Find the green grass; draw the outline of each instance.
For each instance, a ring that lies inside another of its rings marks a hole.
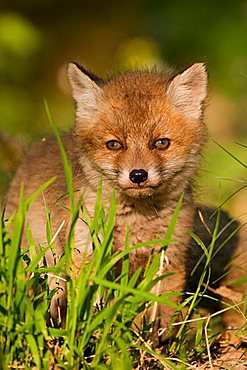
[[[195,361],[206,355],[203,321],[200,317],[197,307],[202,295],[202,284],[210,270],[209,266],[214,250],[214,244],[219,234],[218,218],[210,247],[206,246],[195,234],[191,235],[201,247],[206,256],[206,263],[196,292],[179,305],[178,312],[187,304],[186,322],[193,312],[197,319],[194,338],[190,334],[190,330],[185,323],[181,325],[176,336],[163,351],[155,351],[152,347],[149,336],[152,325],[147,323],[144,316],[141,327],[136,327],[135,318],[156,302],[173,306],[171,298],[175,293],[168,292],[157,295],[151,293],[153,287],[162,279],[167,278],[158,274],[162,254],[172,240],[173,231],[175,227],[182,201],[182,196],[176,208],[164,239],[130,246],[128,240],[128,228],[126,228],[125,249],[120,252],[112,252],[112,239],[117,207],[113,191],[107,216],[101,201],[102,183],[99,184],[93,219],[91,219],[80,203],[75,204],[72,183],[72,170],[65,153],[53,119],[46,104],[47,113],[60,147],[70,199],[70,213],[71,221],[64,255],[55,267],[48,267],[46,261],[46,253],[50,248],[56,261],[54,246],[54,236],[51,231],[49,211],[46,207],[47,219],[47,246],[38,248],[34,245],[31,227],[24,228],[25,216],[31,204],[55,179],[52,179],[42,186],[28,199],[24,199],[23,186],[20,191],[20,201],[18,210],[10,219],[5,220],[3,208],[0,226],[0,369],[13,368],[34,369],[114,369],[155,368],[186,369],[189,361]],[[60,325],[54,327],[48,319],[51,300],[57,290],[50,290],[48,283],[48,275],[55,275],[58,279],[65,277],[67,286],[67,318],[65,328]],[[81,210],[90,231],[94,252],[92,260],[83,262],[78,277],[75,272],[74,249],[74,228]],[[132,251],[150,244],[154,249],[157,244],[162,246],[157,254],[150,253],[150,259],[144,272],[139,267],[132,276],[128,276],[129,264],[129,255]],[[23,232],[27,234],[28,244],[24,250],[20,246]],[[122,260],[121,276],[115,276],[115,265]],[[214,335],[209,327],[209,336],[213,341]]]
[[[47,267],[44,254],[52,247],[53,241],[48,232],[50,242],[36,253],[32,240],[31,229],[28,230],[29,246],[24,250],[20,249],[21,238],[24,228],[25,213],[35,197],[50,184],[45,184],[29,199],[23,200],[23,188],[21,191],[19,208],[13,218],[4,223],[4,211],[2,214],[0,248],[1,266],[0,279],[0,348],[2,367],[13,366],[28,368],[35,366],[40,369],[49,369],[49,361],[54,361],[59,368],[74,369],[81,367],[92,368],[132,369],[140,351],[147,351],[162,362],[167,360],[144,345],[149,330],[148,326],[134,329],[134,318],[145,309],[145,305],[155,302],[173,305],[169,298],[173,293],[166,293],[156,296],[149,292],[161,277],[153,279],[159,268],[161,250],[150,262],[145,271],[144,277],[140,279],[141,269],[138,269],[132,277],[128,277],[129,261],[128,254],[135,249],[142,247],[145,243],[132,247],[128,246],[128,234],[126,230],[126,244],[123,252],[112,253],[112,236],[116,211],[115,199],[113,194],[107,218],[101,203],[101,186],[99,186],[98,197],[95,206],[94,218],[90,219],[83,209],[89,227],[94,247],[94,255],[91,261],[83,264],[78,277],[75,278],[73,252],[73,229],[79,213],[80,204],[76,205],[71,213],[71,228],[68,238],[63,263],[55,267]],[[61,275],[66,270],[68,296],[66,328],[47,326],[47,316],[54,291],[49,291],[48,274]],[[164,249],[169,244],[180,205],[176,209],[166,239],[150,242],[154,246],[161,243]],[[114,267],[119,260],[123,260],[121,276],[114,277]],[[98,241],[100,232],[102,242]],[[47,222],[47,231],[51,230]],[[10,238],[10,224],[12,229]]]
[[[129,261],[128,256],[131,251],[143,247],[147,242],[130,248],[128,241],[128,232],[126,228],[126,240],[124,252],[112,253],[112,239],[116,210],[115,196],[113,192],[107,218],[101,200],[102,184],[99,185],[93,220],[82,207],[81,203],[75,204],[72,183],[72,172],[52,117],[46,104],[47,113],[59,143],[70,199],[70,210],[71,224],[64,255],[55,267],[48,267],[46,261],[46,253],[50,248],[56,261],[54,243],[50,222],[50,215],[47,207],[47,246],[36,248],[33,243],[32,230],[24,227],[26,212],[37,196],[44,191],[54,179],[45,184],[30,198],[24,200],[22,187],[20,194],[20,205],[14,216],[5,222],[2,211],[0,251],[1,262],[0,281],[0,349],[1,367],[14,366],[28,368],[48,369],[52,361],[60,369],[93,368],[132,369],[138,361],[141,351],[150,352],[151,356],[165,362],[169,361],[155,353],[149,346],[145,347],[150,327],[146,324],[141,328],[134,328],[134,319],[146,306],[156,302],[173,305],[170,298],[174,293],[165,293],[157,296],[149,292],[152,288],[163,276],[153,279],[159,268],[160,254],[168,245],[175,226],[182,198],[175,212],[166,237],[162,240],[151,241],[153,248],[158,244],[162,245],[160,252],[149,262],[141,279],[141,268],[136,271],[133,276],[128,277]],[[50,291],[48,283],[48,275],[63,276],[64,271],[67,283],[67,319],[65,328],[48,326],[48,316],[52,297],[56,291]],[[75,276],[74,249],[74,228],[81,209],[89,228],[94,249],[92,261],[83,261],[79,276]],[[114,265],[122,260],[122,271],[120,276],[115,277]],[[27,232],[28,244],[24,250],[20,248],[23,232]]]

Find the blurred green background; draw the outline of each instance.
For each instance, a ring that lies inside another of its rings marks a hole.
[[[208,106],[205,119],[209,129],[210,137],[232,152],[243,162],[247,163],[247,149],[234,142],[247,145],[247,1],[183,0],[127,0],[123,1],[77,0],[1,0],[0,9],[0,194],[4,195],[11,177],[23,155],[23,148],[27,148],[36,140],[50,133],[50,127],[45,113],[43,99],[46,99],[60,129],[66,131],[72,127],[74,118],[73,104],[69,91],[66,75],[66,64],[70,61],[77,61],[97,74],[104,75],[110,70],[122,69],[127,66],[149,65],[163,63],[175,66],[179,71],[197,61],[206,62],[210,77]],[[210,139],[204,154],[201,173],[198,182],[197,196],[200,201],[218,204],[240,187],[247,184],[246,168],[235,161]],[[245,188],[225,204],[236,215],[247,210],[246,191]]]

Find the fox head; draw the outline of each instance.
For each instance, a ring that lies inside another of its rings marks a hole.
[[[127,72],[105,80],[100,79],[75,63],[70,63],[68,69],[68,75],[76,105],[76,119],[75,134],[77,139],[80,162],[88,182],[97,186],[100,177],[111,188],[115,188],[118,193],[133,198],[142,198],[164,194],[169,194],[173,191],[183,191],[192,178],[197,170],[201,149],[205,141],[206,129],[203,123],[203,112],[207,89],[207,72],[204,64],[198,63],[193,65],[180,74],[172,75],[171,71],[141,70]]]

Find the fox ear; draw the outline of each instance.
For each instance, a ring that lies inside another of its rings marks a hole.
[[[183,72],[174,77],[168,86],[167,90],[167,94],[179,112],[180,111],[186,118],[198,120],[202,116],[204,103],[205,99],[207,95],[207,73],[205,65],[201,63],[194,64]]]
[[[80,66],[76,63],[69,63],[68,68],[68,78],[71,86],[72,92],[73,97],[77,104],[77,112],[81,117],[90,118],[95,111],[97,111],[98,104],[101,96],[102,96],[102,90],[97,83],[97,82],[101,80],[89,72],[87,72],[84,68]]]

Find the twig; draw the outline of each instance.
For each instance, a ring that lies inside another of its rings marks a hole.
[[[157,275],[159,278],[162,274],[164,269],[164,267],[165,251],[163,250],[161,251],[160,260],[160,264],[159,269],[157,273]],[[155,300],[153,307],[151,319],[151,321],[152,323],[155,319],[157,315],[158,306],[158,302],[156,301]],[[154,292],[157,294],[159,294],[161,289],[161,280],[159,280],[155,288]]]
[[[51,240],[50,244],[52,244],[55,240],[60,232],[65,223],[65,221],[64,219],[59,227]]]
[[[209,316],[206,322],[204,330],[205,332],[205,337],[207,349],[208,356],[210,368],[213,369],[212,358],[211,359],[210,347],[209,343],[207,330],[210,320],[210,316]]]

